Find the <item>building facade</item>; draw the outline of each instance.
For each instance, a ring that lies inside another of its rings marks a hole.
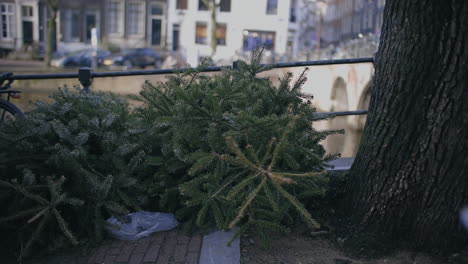
[[[320,38],[323,45],[332,44],[336,44],[351,39],[360,38],[366,34],[374,34],[380,36],[383,18],[383,13],[385,2],[385,0],[316,0],[321,2],[322,7],[319,15],[320,17],[318,23],[320,24],[321,30]]]
[[[39,43],[46,38],[46,33],[45,29],[46,21],[46,10],[41,0],[0,0],[0,48],[12,50],[21,48],[24,46],[30,46],[35,43]]]
[[[211,13],[201,0],[169,0],[168,5],[167,43],[171,51],[178,51],[184,55],[188,63],[192,65],[197,65],[202,57],[211,57],[212,51],[210,44],[210,34],[212,27],[216,26],[217,51],[212,59],[216,61],[232,61],[237,55],[244,55],[261,46],[265,45],[267,50],[277,54],[284,54],[288,49],[294,51],[297,35],[297,18],[294,18],[298,1],[290,0],[218,0],[217,17],[217,25],[212,25],[211,20]]]
[[[60,25],[60,31],[58,36],[59,46],[70,49],[75,49],[79,46],[85,46],[91,43],[92,34],[91,33],[93,28],[97,29],[99,39],[103,45],[107,47],[112,46],[121,48],[144,47],[151,47],[158,50],[165,50],[166,46],[167,0],[82,0],[80,1],[61,1],[58,24]]]
[[[221,62],[228,62],[240,57],[247,57],[252,50],[264,45],[268,53],[279,56],[286,54],[291,57],[301,51],[314,49],[356,38],[370,33],[380,35],[385,0],[216,0],[217,6],[216,25],[212,25],[211,12],[202,0],[59,0],[59,9],[57,21],[57,38],[59,51],[68,51],[91,47],[93,27],[103,48],[150,47],[160,51],[177,52],[190,64],[197,65],[202,57],[211,57],[212,53],[210,42],[211,28],[216,27],[217,50],[212,59]],[[37,44],[44,46],[47,39],[47,20],[50,13],[44,0],[0,0],[0,48],[14,50]]]
[[[98,39],[107,46],[114,46],[122,48],[131,47],[150,47],[160,50],[166,50],[167,0],[89,0],[71,1],[59,0],[59,9],[57,19],[57,33],[58,49],[66,51],[91,47],[92,29],[96,29]],[[50,13],[45,0],[0,0],[0,48],[9,49],[19,49],[34,44],[44,45],[47,38],[47,20]]]

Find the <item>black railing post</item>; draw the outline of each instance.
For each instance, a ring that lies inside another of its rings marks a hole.
[[[238,67],[238,65],[239,61],[237,60],[235,61],[233,61],[232,65],[232,69],[237,69]]]
[[[90,91],[90,86],[92,83],[92,72],[90,68],[86,67],[84,68],[80,68],[78,72],[78,78],[83,87],[84,92],[87,93]]]

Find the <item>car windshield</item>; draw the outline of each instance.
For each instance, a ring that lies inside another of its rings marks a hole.
[[[137,49],[131,48],[133,49],[123,49],[122,54],[125,55],[133,55],[137,53]]]

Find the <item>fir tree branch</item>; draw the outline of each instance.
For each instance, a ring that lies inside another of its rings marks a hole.
[[[229,227],[230,229],[237,225],[238,222],[244,217],[245,213],[249,206],[250,206],[257,195],[267,182],[268,177],[264,177],[261,182],[257,187],[257,188],[252,191],[249,195],[246,201],[241,208],[238,213],[236,217],[229,225]]]
[[[295,197],[290,194],[279,184],[274,181],[272,181],[273,184],[276,188],[282,195],[284,197],[292,204],[303,218],[308,226],[311,228],[315,228],[316,229],[320,228],[320,224],[315,220],[314,220],[310,214],[304,207]]]
[[[280,140],[276,146],[273,152],[273,156],[271,161],[268,167],[268,171],[272,171],[272,170],[276,163],[279,157],[279,154],[282,149],[284,142],[285,142],[288,135],[292,130],[295,125],[296,121],[298,117],[296,116],[293,117],[293,118],[288,124],[282,135]]]
[[[77,239],[75,237],[69,229],[65,221],[60,214],[57,209],[53,208],[52,211],[55,216],[56,219],[62,232],[70,241],[73,245],[77,245],[78,243]]]
[[[15,220],[21,218],[22,218],[28,215],[33,214],[43,209],[43,207],[35,207],[33,208],[21,211],[13,215],[1,218],[0,219],[0,223]]]
[[[245,166],[251,169],[255,170],[259,170],[260,168],[255,164],[250,161],[242,152],[237,144],[234,140],[232,136],[227,136],[226,138],[226,142],[230,148],[232,152],[234,152],[236,155],[242,162]]]

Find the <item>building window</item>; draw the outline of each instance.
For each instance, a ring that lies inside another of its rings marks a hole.
[[[181,9],[186,10],[188,7],[188,0],[177,0],[176,7],[176,9]]]
[[[160,16],[164,14],[163,7],[160,5],[153,5],[151,8],[151,15],[155,15]]]
[[[71,40],[78,41],[79,41],[80,33],[80,20],[79,11],[77,10],[71,10],[71,14],[70,23],[71,26],[70,30],[70,34]]]
[[[204,11],[208,10],[208,7],[205,2],[207,0],[199,0],[199,3],[198,10]]]
[[[22,6],[21,8],[21,12],[23,17],[32,17],[33,15],[33,7],[31,6]]]
[[[220,11],[223,12],[230,12],[231,10],[231,0],[221,0],[220,3]]]
[[[195,43],[200,44],[207,44],[207,24],[205,23],[196,22],[196,36]]]
[[[132,3],[128,3],[127,12],[127,23],[126,21],[127,29],[127,33],[130,35],[140,35],[144,33],[144,6],[142,2],[130,2]]]
[[[263,47],[268,50],[274,50],[275,38],[275,32],[257,31],[244,30],[243,34],[244,36],[243,43],[243,47],[244,51],[250,51]]]
[[[294,0],[291,1],[290,14],[290,22],[295,23],[297,19],[296,8],[296,1]]]
[[[226,34],[227,28],[226,24],[217,24],[216,29],[216,34],[217,44],[220,45],[226,45]]]
[[[372,27],[374,24],[374,15],[373,17],[374,13],[374,10],[371,8],[370,7],[367,13],[367,18],[366,29],[372,29]]]
[[[354,11],[356,11],[356,12],[361,10],[363,8],[363,4],[362,0],[357,0],[354,4]]]
[[[0,3],[0,17],[1,21],[0,34],[0,38],[3,39],[13,39],[14,37],[14,4],[6,3]]]
[[[267,8],[266,13],[269,14],[273,15],[277,14],[278,4],[278,0],[267,0]]]
[[[108,4],[107,15],[108,13],[107,27],[108,33],[122,33],[121,23],[122,21],[122,2],[120,1],[109,1]]]

